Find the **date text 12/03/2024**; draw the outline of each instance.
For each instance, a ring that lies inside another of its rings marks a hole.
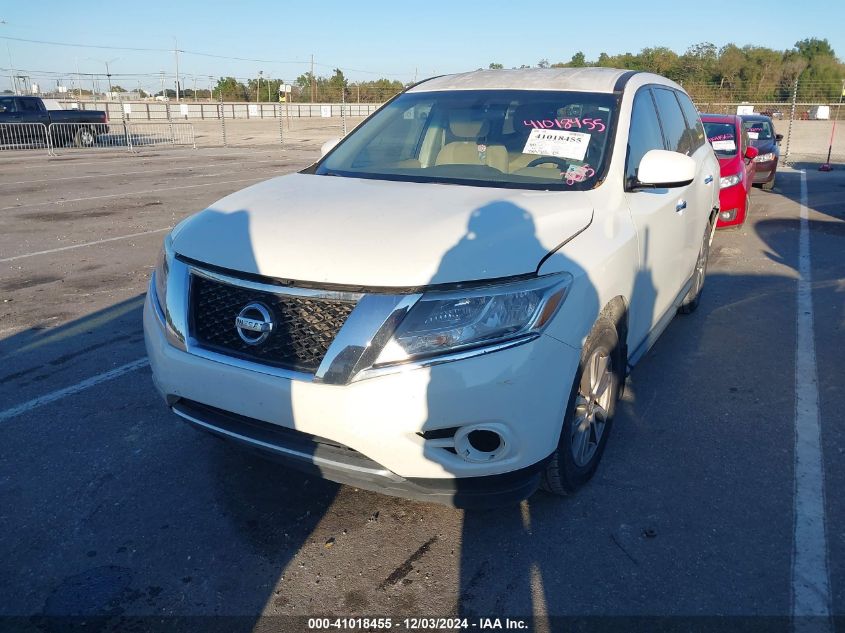
[[[345,630],[418,630],[525,630],[529,628],[527,621],[517,618],[480,617],[475,619],[461,618],[437,618],[415,617],[398,619],[386,617],[381,618],[352,617],[348,618],[308,618],[308,629],[312,631]]]

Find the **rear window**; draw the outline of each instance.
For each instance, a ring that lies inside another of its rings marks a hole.
[[[751,140],[772,140],[774,137],[774,133],[771,124],[767,121],[743,121],[743,127]]]
[[[705,120],[704,125],[707,138],[717,155],[722,156],[734,156],[737,152],[737,146],[736,129],[734,125],[730,123],[706,122]]]

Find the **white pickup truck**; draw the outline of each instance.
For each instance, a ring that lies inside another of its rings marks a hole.
[[[170,409],[196,427],[255,448],[327,478],[389,493],[464,506],[514,503],[541,487],[561,495],[586,483],[599,465],[628,368],[646,352],[677,311],[692,312],[701,296],[718,205],[719,167],[695,109],[680,85],[654,74],[594,68],[473,72],[425,80],[394,98],[305,171],[275,178],[230,195],[179,224],[166,239],[150,285],[143,319],[154,381]]]

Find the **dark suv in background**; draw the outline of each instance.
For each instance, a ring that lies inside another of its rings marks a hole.
[[[764,190],[770,191],[774,187],[779,156],[779,142],[783,139],[783,135],[775,133],[774,127],[771,117],[760,114],[741,115],[743,130],[747,134],[749,145],[758,149],[758,155],[753,159],[756,167],[753,185],[761,185]]]

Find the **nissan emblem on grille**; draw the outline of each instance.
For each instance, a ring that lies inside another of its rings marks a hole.
[[[273,328],[273,320],[271,315],[269,309],[262,304],[257,302],[253,302],[245,306],[240,312],[235,320],[235,326],[240,337],[243,341],[249,345],[257,345],[265,341],[269,336]]]
[[[197,344],[205,349],[250,361],[300,372],[316,372],[329,347],[355,306],[355,301],[311,297],[285,293],[282,288],[278,293],[225,283],[199,275],[192,275],[190,297],[191,334]],[[259,343],[252,342],[265,332],[239,327],[238,317],[258,323],[272,323],[272,331]],[[245,308],[257,303],[267,310],[267,314]]]

